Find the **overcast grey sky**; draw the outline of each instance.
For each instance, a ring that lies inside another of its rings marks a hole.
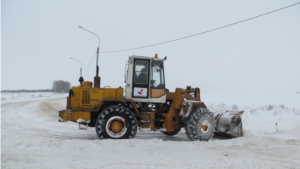
[[[80,73],[80,63],[70,59],[72,57],[83,62],[83,76],[85,80],[92,81],[95,74],[95,60],[88,66],[95,55],[98,44],[97,37],[79,28],[80,25],[101,37],[100,52],[137,47],[174,39],[212,29],[245,19],[298,2],[291,0],[211,1],[198,0],[178,1],[171,0],[155,1],[140,1],[136,0],[118,1],[112,1],[46,0],[42,1],[32,0],[1,0],[1,89],[44,89],[51,88],[53,80],[65,80],[70,82],[73,86],[77,86]],[[184,88],[188,85],[200,88],[202,92],[300,92],[300,4],[293,7],[259,18],[233,26],[198,36],[162,45],[137,50],[115,53],[101,53],[99,59],[101,86],[108,86],[115,87],[124,86],[124,68],[129,55],[153,56],[156,52],[161,57],[169,57],[165,63],[166,84],[169,89],[173,90],[177,87]]]

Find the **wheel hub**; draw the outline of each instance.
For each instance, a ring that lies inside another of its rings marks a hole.
[[[116,133],[120,132],[123,127],[124,127],[122,122],[121,122],[117,120],[116,120],[112,122],[110,128],[114,133]]]
[[[125,132],[126,134],[127,129],[125,121],[125,119],[119,116],[114,116],[110,118],[109,118],[106,124],[106,128],[107,134],[111,137],[115,138],[119,138],[123,136],[124,136]]]
[[[211,124],[212,123],[210,119],[207,117],[203,117],[199,122],[199,128],[201,132],[202,133],[206,135],[207,133],[208,135],[212,127]]]
[[[207,131],[208,127],[207,125],[203,125],[201,126],[202,130]]]

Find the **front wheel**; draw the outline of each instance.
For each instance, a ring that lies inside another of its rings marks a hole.
[[[202,108],[195,108],[189,119],[187,123],[187,135],[189,139],[193,141],[196,140],[203,141],[207,141],[211,138],[213,137],[215,129],[215,121],[212,114],[208,109]]]
[[[113,139],[119,139],[134,138],[137,130],[137,121],[135,116],[132,112],[132,111],[125,107],[120,105],[115,105],[117,106],[111,106],[103,110],[99,115],[96,121],[95,127],[97,135],[100,139],[104,139],[108,138]]]

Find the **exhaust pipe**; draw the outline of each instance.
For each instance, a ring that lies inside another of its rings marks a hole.
[[[99,72],[98,59],[99,51],[99,47],[97,48],[97,52],[96,67],[96,76],[94,78],[94,88],[100,88],[100,82],[101,78],[99,76]]]

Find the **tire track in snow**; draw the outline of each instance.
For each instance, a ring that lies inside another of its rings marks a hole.
[[[54,134],[54,133],[45,132],[36,130],[34,129],[30,129],[18,126],[16,126],[7,131],[11,131],[20,133],[30,135],[45,137],[53,138],[66,139],[75,139],[94,140],[98,140],[99,138],[97,137],[96,132],[92,133],[77,133],[79,134],[74,133],[70,133],[66,132]],[[184,133],[179,133],[178,135],[174,136],[166,136],[162,134],[158,133],[152,133],[148,132],[150,133],[137,133],[136,137],[133,139],[161,139],[164,141],[190,141],[186,137]],[[4,130],[8,130],[6,129],[4,128]]]
[[[13,128],[12,129],[11,131],[17,132],[19,133],[31,135],[45,137],[53,138],[70,139],[82,139],[93,140],[98,139],[96,135],[94,135],[86,133],[85,134],[79,133],[81,134],[69,133],[65,132],[60,134],[55,134],[47,132],[40,131],[29,129],[22,127],[17,126]]]

